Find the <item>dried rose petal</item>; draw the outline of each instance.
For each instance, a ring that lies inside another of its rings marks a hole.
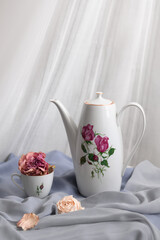
[[[67,196],[66,196],[57,202],[58,213],[66,213],[80,210],[84,210],[84,208],[82,207],[80,202],[71,195]]]
[[[37,224],[39,220],[39,218],[36,214],[32,213],[27,213],[29,214],[24,214],[20,221],[17,223],[17,227],[21,227],[24,231],[32,228],[37,225]]]

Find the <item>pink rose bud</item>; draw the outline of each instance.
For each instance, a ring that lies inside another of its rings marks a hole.
[[[98,159],[99,159],[97,155],[94,155],[93,157],[94,161],[98,161]]]

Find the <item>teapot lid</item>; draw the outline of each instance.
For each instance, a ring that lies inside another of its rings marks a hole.
[[[85,104],[90,105],[100,106],[104,106],[113,104],[113,101],[112,101],[108,99],[103,98],[102,96],[103,92],[96,92],[97,96],[95,99],[85,101]]]

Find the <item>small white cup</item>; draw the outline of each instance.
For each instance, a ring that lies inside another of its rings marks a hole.
[[[21,173],[21,175],[16,173],[14,173],[11,175],[11,179],[12,181],[16,186],[27,194],[27,196],[34,196],[39,198],[43,198],[47,196],[49,193],[51,189],[53,181],[54,173],[54,171],[53,171],[50,173],[45,175],[39,176],[31,176],[25,175]],[[15,176],[19,177],[21,179],[23,186],[22,188],[19,184],[18,185],[14,179]]]

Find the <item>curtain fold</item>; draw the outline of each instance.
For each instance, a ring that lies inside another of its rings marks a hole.
[[[135,165],[146,158],[160,167],[159,154],[160,111],[159,104],[159,92],[160,86],[159,75],[160,49],[159,45],[160,31],[160,4],[158,0],[75,0],[37,0],[33,1],[29,0],[19,1],[0,0],[0,115],[0,161],[4,161],[10,152],[20,155],[29,151],[42,151],[46,152],[56,149],[70,155],[69,147],[65,131],[59,114],[55,106],[49,102],[49,98],[56,98],[63,102],[78,125],[84,100],[95,97],[95,91],[103,91],[105,97],[117,103],[117,112],[124,105],[131,101],[137,101],[143,106],[147,117],[147,127],[145,135],[139,148],[131,163]],[[137,111],[131,109],[124,114],[121,122],[124,139],[124,152],[125,158],[129,153],[139,134],[142,123],[140,115]]]

